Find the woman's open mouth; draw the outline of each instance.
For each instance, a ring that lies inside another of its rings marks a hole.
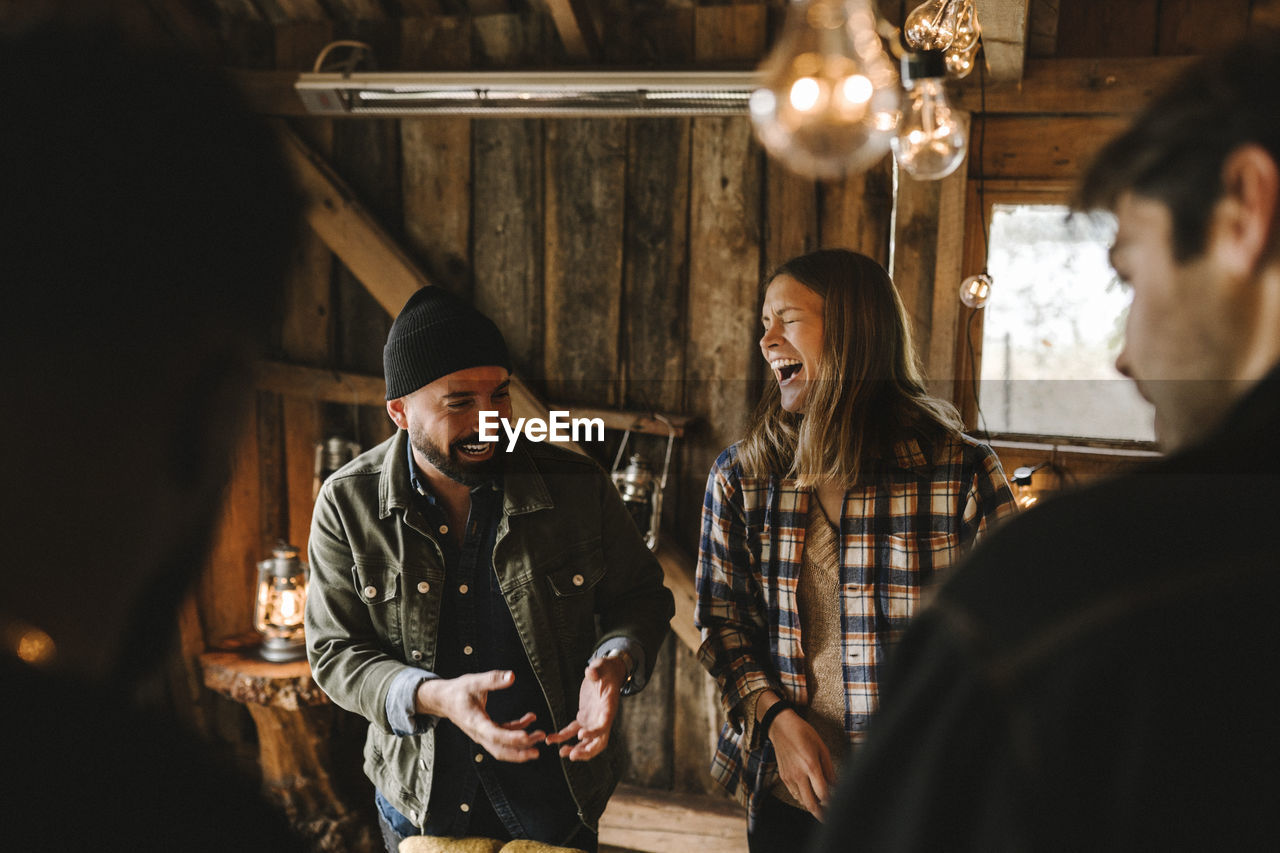
[[[780,385],[786,385],[803,369],[803,362],[797,359],[785,358],[774,359],[769,362]]]

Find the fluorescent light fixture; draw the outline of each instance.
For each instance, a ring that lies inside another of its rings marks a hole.
[[[361,115],[394,117],[443,114],[514,117],[538,117],[746,115],[749,96],[758,84],[757,72],[568,72],[302,73],[294,86],[309,113],[327,115]]]

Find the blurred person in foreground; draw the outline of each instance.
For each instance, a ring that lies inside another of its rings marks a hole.
[[[48,23],[0,35],[0,79],[7,81],[0,145],[0,276],[4,294],[0,317],[0,447],[6,453],[0,511],[4,545],[0,584],[0,848],[25,851],[76,849],[237,851],[298,849],[281,816],[259,799],[255,784],[214,760],[172,719],[140,712],[132,700],[140,682],[155,673],[175,633],[176,608],[204,564],[236,441],[252,399],[251,364],[277,318],[280,285],[297,226],[297,199],[269,131],[247,113],[226,81],[182,58],[136,47],[106,26],[73,30]]]
[[[1280,53],[1273,44],[1247,43],[1193,66],[1099,154],[1081,182],[1078,209],[1110,208],[1118,219],[1111,264],[1133,293],[1118,367],[1154,406],[1157,438],[1169,456],[1124,476],[1045,503],[993,536],[958,569],[903,638],[863,751],[835,799],[820,851],[1280,850],[1280,735],[1276,734],[1280,693],[1280,556],[1271,538],[1280,483],[1280,272],[1276,228],[1280,173]]]

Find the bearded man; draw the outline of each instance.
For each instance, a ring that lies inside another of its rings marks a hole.
[[[399,431],[331,476],[319,493],[310,538],[311,585],[305,631],[314,678],[336,703],[370,720],[364,770],[374,784],[384,842],[392,853],[408,835],[527,839],[595,851],[597,822],[617,781],[620,749],[609,737],[619,699],[643,688],[675,608],[660,571],[605,472],[589,458],[547,443],[518,442],[513,448],[479,439],[480,412],[511,418],[510,359],[504,339],[492,320],[445,291],[430,286],[414,293],[392,325],[384,351],[388,412]]]

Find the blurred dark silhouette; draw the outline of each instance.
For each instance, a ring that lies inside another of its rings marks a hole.
[[[0,572],[0,805],[1,847],[10,850],[104,849],[241,851],[298,849],[282,818],[259,799],[254,785],[215,761],[174,721],[136,712],[129,702],[140,680],[155,672],[174,633],[176,607],[204,564],[236,440],[252,399],[251,366],[278,317],[281,283],[298,225],[299,201],[270,131],[247,112],[232,87],[215,73],[177,55],[129,46],[123,36],[98,22],[91,31],[53,22],[0,35],[0,80],[6,81],[0,119],[0,359],[3,568]]]

